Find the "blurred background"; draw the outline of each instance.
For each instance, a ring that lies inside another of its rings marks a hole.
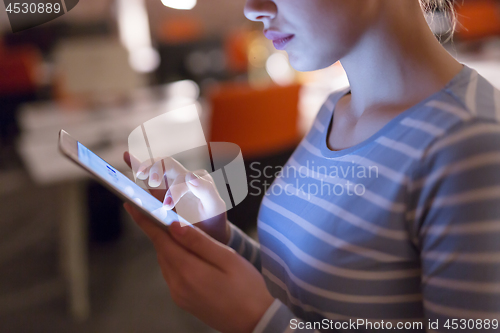
[[[4,5],[0,5],[0,331],[10,332],[214,332],[195,318],[178,308],[171,300],[157,264],[153,247],[123,211],[121,201],[61,157],[56,148],[58,130],[63,128],[114,166],[130,175],[121,156],[127,148],[127,137],[133,129],[148,120],[183,105],[196,103],[207,142],[235,142],[241,147],[249,182],[256,180],[243,203],[228,212],[229,220],[255,237],[256,219],[263,191],[273,178],[263,168],[283,165],[310,126],[321,105],[329,94],[348,85],[348,81],[340,63],[316,72],[298,73],[289,66],[286,53],[277,51],[263,35],[261,25],[248,22],[243,15],[244,0],[84,0],[64,16],[37,27],[12,34]],[[456,34],[451,39],[449,13],[428,13],[429,23],[435,33],[454,56],[477,70],[500,88],[500,0],[465,0],[456,7],[459,21]],[[188,167],[196,162],[187,158],[181,161]],[[194,120],[181,118],[175,120],[182,124]]]

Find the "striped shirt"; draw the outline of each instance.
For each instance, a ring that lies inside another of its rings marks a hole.
[[[310,326],[325,319],[340,323],[358,320],[393,323],[393,331],[398,323],[416,324],[405,332],[446,331],[445,323],[462,325],[464,319],[480,319],[459,332],[494,332],[500,329],[485,329],[485,323],[500,319],[500,92],[474,70],[464,65],[463,70],[440,91],[398,115],[369,139],[348,149],[333,151],[328,148],[327,139],[336,103],[349,89],[333,93],[320,110],[313,126],[266,193],[261,206],[258,224],[260,246],[233,226],[229,245],[261,270],[270,292],[276,299],[255,329],[256,333],[293,332],[300,320],[311,329],[296,330],[303,332],[326,331],[339,326]],[[368,325],[356,331],[384,331]],[[429,320],[434,323],[438,320],[439,327],[429,325]]]

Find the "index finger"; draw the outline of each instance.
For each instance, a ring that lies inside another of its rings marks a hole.
[[[214,262],[208,261],[197,253],[190,251],[191,248],[173,239],[171,235],[160,227],[155,224],[146,216],[129,204],[125,202],[124,206],[127,211],[152,242],[157,253],[164,263],[171,268],[178,268],[184,266],[188,261],[192,264],[215,266]],[[175,222],[171,226],[176,225],[178,231],[180,228],[193,229],[189,227],[182,227],[179,222]],[[207,247],[213,248],[213,246],[206,246],[210,244],[202,243]],[[205,233],[205,237],[209,237]]]
[[[165,175],[170,179],[174,179],[178,177],[180,175],[189,172],[183,165],[173,158],[171,157],[167,157],[162,159],[162,164],[164,172],[164,176]]]
[[[162,168],[163,174],[172,179],[176,178],[179,174],[183,174],[189,171],[185,167],[172,157],[168,157],[156,158],[153,160],[149,159],[145,161],[141,162],[132,155],[128,154],[132,169],[136,177],[142,180],[148,179],[150,169],[155,163],[160,162]]]
[[[153,160],[149,159],[143,162],[139,161],[135,156],[126,151],[123,156],[123,158],[126,163],[132,170],[135,177],[145,181],[149,176],[150,168],[156,163],[161,161],[162,171],[165,176],[170,179],[174,179],[181,174],[187,173],[188,171],[183,165],[173,158],[171,157],[156,158]]]
[[[183,247],[204,261],[222,270],[225,270],[234,258],[235,251],[217,241],[195,226],[194,228],[183,226],[178,222],[173,222],[170,227],[171,237],[177,241]],[[176,261],[176,258],[171,259]]]

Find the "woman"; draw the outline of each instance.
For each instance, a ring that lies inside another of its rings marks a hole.
[[[172,225],[170,234],[163,232],[128,205],[128,210],[154,243],[164,277],[177,304],[216,329],[225,332],[264,332],[321,331],[338,329],[428,331],[454,330],[494,332],[500,318],[500,171],[500,93],[473,70],[459,63],[439,44],[426,23],[421,6],[450,5],[449,3],[412,0],[247,0],[245,15],[251,20],[263,23],[266,36],[279,48],[287,51],[292,66],[301,72],[324,68],[340,60],[349,77],[350,88],[331,95],[318,114],[314,126],[299,146],[263,200],[258,221],[260,247],[225,219],[225,214],[197,224],[202,230]],[[191,192],[200,200],[199,211],[223,205],[209,177],[203,174],[190,173],[174,161],[168,160],[167,175],[178,183],[186,181],[184,189],[168,191],[165,202],[171,209],[184,193]],[[144,176],[159,179],[157,163]]]

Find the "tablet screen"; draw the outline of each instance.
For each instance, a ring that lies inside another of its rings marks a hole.
[[[148,211],[153,215],[158,218],[166,225],[169,225],[175,221],[187,222],[173,211],[164,208],[163,204],[149,193],[110,165],[79,142],[78,143],[78,158],[80,162],[95,172],[101,178],[121,193],[134,202]]]

